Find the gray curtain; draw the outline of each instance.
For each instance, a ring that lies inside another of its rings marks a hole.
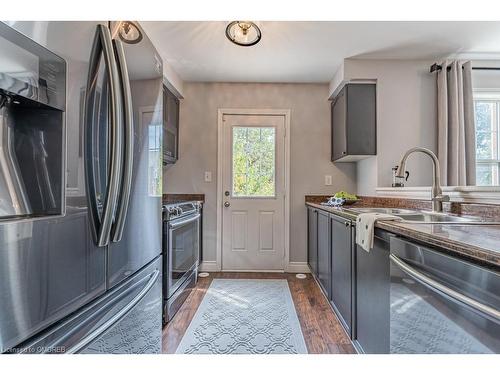
[[[472,84],[472,70],[470,61],[465,62],[459,61],[444,61],[441,65],[442,69],[437,72],[438,104],[438,156],[441,166],[441,177],[443,185],[456,186],[475,185],[476,173],[475,131]]]

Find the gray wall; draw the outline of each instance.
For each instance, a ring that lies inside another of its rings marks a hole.
[[[388,60],[367,60],[345,59],[343,70],[344,79],[377,79],[377,156],[366,159],[358,163],[357,170],[357,177],[358,195],[375,195],[376,187],[391,187],[392,177],[391,168],[396,165],[405,151],[411,147],[422,146],[437,152],[437,128],[436,85],[435,76],[429,73],[430,61]],[[432,166],[430,159],[423,155],[411,155],[407,165],[411,176],[406,186],[430,186],[432,178],[430,170]]]
[[[246,108],[291,109],[290,192],[290,261],[295,262],[306,262],[306,212],[304,204],[304,194],[331,194],[339,190],[356,191],[356,170],[354,164],[335,165],[330,162],[330,108],[328,100],[328,84],[261,84],[229,83],[184,83],[184,98],[181,102],[180,121],[180,157],[177,163],[164,169],[164,193],[204,193],[206,197],[203,232],[204,260],[216,260],[216,196],[217,144],[217,109],[222,108]],[[213,181],[209,183],[204,183],[204,171],[212,171]],[[332,175],[333,186],[324,186],[324,175]]]
[[[472,75],[473,84],[473,88],[478,89],[491,89],[500,90],[500,71],[494,70],[473,70]],[[482,67],[500,67],[500,61],[496,60],[491,61],[483,60],[477,60],[473,62],[473,66]]]

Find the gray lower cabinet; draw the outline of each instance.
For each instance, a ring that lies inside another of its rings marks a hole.
[[[330,299],[331,295],[331,247],[330,224],[330,214],[320,210],[317,215],[317,245],[318,251],[317,258],[317,278],[326,296]]]
[[[352,337],[353,331],[352,326],[353,316],[353,278],[354,270],[353,257],[354,231],[351,221],[334,215],[331,216],[331,258],[332,280],[332,291],[330,301],[349,336]]]
[[[375,230],[374,248],[367,252],[355,244],[355,227],[352,221],[320,209],[308,207],[308,262],[311,270],[357,350],[366,353],[389,353],[390,328],[389,324],[390,314],[390,290],[389,241],[394,235],[378,229]]]
[[[359,351],[366,353],[389,353],[390,335],[390,277],[389,254],[390,246],[389,242],[392,235],[384,231],[376,230],[373,249],[369,252],[356,245],[356,271],[355,316],[356,328],[354,344]]]
[[[317,244],[317,218],[318,210],[309,206],[307,211],[308,219],[307,225],[308,227],[308,264],[312,274],[317,276],[317,257],[318,253]]]

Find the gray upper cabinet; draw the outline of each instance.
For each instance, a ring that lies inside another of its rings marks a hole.
[[[352,306],[353,284],[353,257],[354,231],[351,221],[334,215],[332,215],[331,222],[331,255],[332,285],[331,302],[340,320],[348,334],[352,337],[352,316],[353,310]]]
[[[376,83],[347,83],[339,92],[332,101],[331,108],[331,135],[332,139],[331,146],[331,159],[335,162],[350,162],[359,160],[376,154]]]
[[[163,164],[173,164],[178,160],[179,152],[179,118],[180,100],[163,84]]]

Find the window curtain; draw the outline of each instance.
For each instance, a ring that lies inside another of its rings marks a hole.
[[[470,61],[444,61],[441,65],[442,69],[437,72],[438,113],[438,157],[440,161],[442,185],[455,186],[476,185],[476,160],[474,115],[472,81],[472,69]]]

